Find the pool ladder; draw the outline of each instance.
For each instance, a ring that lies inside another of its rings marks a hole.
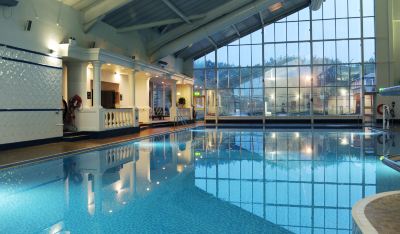
[[[183,125],[187,125],[188,123],[185,117],[186,116],[183,116],[180,112],[178,108],[176,111],[177,115],[175,117],[174,122],[174,126],[178,126],[179,124]]]

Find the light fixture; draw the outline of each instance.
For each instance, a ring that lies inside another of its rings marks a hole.
[[[283,7],[283,3],[282,2],[278,2],[274,4],[273,4],[270,6],[268,8],[270,12],[274,12],[282,8]]]
[[[107,66],[111,66],[111,64],[109,63],[107,63]]]
[[[180,151],[178,154],[177,152],[177,156],[181,156],[181,155]]]
[[[147,76],[151,75],[147,72],[144,74]]]
[[[179,92],[177,92],[177,95],[180,96],[182,94]]]

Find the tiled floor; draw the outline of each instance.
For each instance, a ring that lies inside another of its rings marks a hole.
[[[0,151],[0,168],[2,168],[48,158],[51,158],[63,155],[69,153],[79,152],[92,149],[96,147],[133,140],[138,138],[165,133],[173,131],[177,131],[185,128],[190,127],[200,126],[202,124],[192,124],[194,125],[175,127],[167,127],[147,129],[143,130],[138,133],[127,135],[121,136],[102,139],[94,139],[84,140],[76,142],[61,142],[21,148],[9,150]]]

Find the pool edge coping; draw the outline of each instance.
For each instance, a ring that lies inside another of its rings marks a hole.
[[[371,223],[368,219],[365,213],[365,210],[368,205],[372,202],[379,199],[384,197],[393,195],[400,194],[400,191],[388,191],[390,192],[385,192],[377,194],[370,196],[358,201],[353,207],[352,210],[352,218],[354,222],[357,227],[361,232],[362,233],[377,234],[379,233]],[[353,233],[355,233],[354,230],[353,228]]]
[[[43,162],[58,158],[62,158],[68,156],[72,156],[80,153],[84,153],[109,147],[117,145],[126,143],[132,141],[142,140],[153,137],[170,133],[174,133],[191,129],[194,129],[202,126],[192,126],[180,129],[168,130],[161,132],[144,136],[116,141],[110,143],[106,143],[95,146],[83,148],[75,150],[42,156],[35,158],[31,159],[23,160],[16,162],[5,164],[0,165],[0,171],[5,169],[9,169],[15,167],[32,164],[40,162]]]

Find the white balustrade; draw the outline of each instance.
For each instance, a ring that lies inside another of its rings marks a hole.
[[[102,113],[101,114],[104,119],[103,121],[104,123],[104,129],[114,129],[132,127],[134,126],[133,112],[132,108],[121,108],[119,109],[102,109]]]

